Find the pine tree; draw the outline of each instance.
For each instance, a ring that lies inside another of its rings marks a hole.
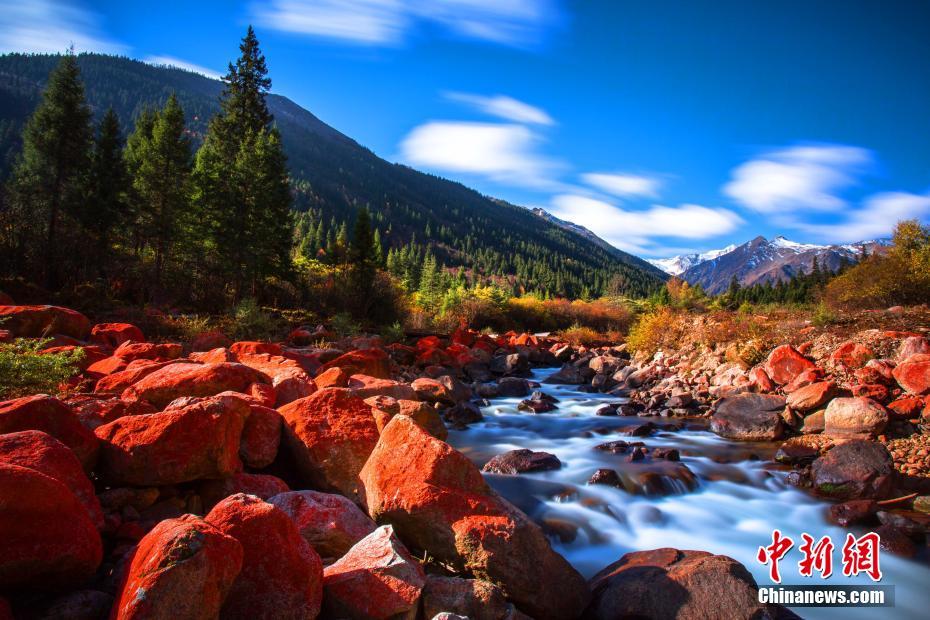
[[[240,45],[240,58],[229,67],[221,100],[221,111],[211,120],[205,142],[197,154],[194,199],[200,224],[198,231],[205,249],[210,252],[211,272],[231,287],[232,300],[237,301],[247,292],[252,296],[268,276],[286,277],[290,269],[291,232],[289,215],[291,202],[286,161],[279,135],[265,101],[271,82],[267,75],[267,67],[251,25]]]
[[[358,212],[354,226],[352,239],[348,251],[348,259],[350,271],[350,297],[359,316],[365,316],[372,303],[372,290],[379,262],[375,250],[374,236],[372,231],[370,215],[367,208],[362,208]]]
[[[172,93],[163,109],[152,116],[145,116],[128,142],[132,145],[127,149],[128,165],[134,174],[133,183],[134,195],[137,202],[134,208],[139,248],[151,254],[151,296],[158,301],[163,289],[165,276],[179,244],[185,217],[189,211],[190,179],[192,164],[190,140],[186,135],[184,114],[176,98]]]
[[[122,135],[118,118],[111,107],[100,122],[92,156],[89,187],[90,194],[82,219],[82,226],[93,238],[96,248],[88,255],[91,261],[101,273],[108,262],[112,243],[111,232],[122,227],[126,223],[127,211],[127,198],[129,179],[123,157]]]
[[[78,227],[87,196],[87,181],[92,141],[91,112],[86,102],[76,58],[72,50],[64,56],[50,76],[42,100],[23,130],[23,149],[15,168],[11,184],[12,220],[18,228],[12,235],[17,254],[27,263],[19,266],[24,274],[43,276],[47,288],[56,289],[64,275],[64,262],[72,256],[75,248],[82,240],[75,238],[74,232]]]

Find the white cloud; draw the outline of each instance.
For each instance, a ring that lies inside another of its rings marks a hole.
[[[857,147],[838,145],[810,145],[793,147],[767,153],[736,168],[733,172],[731,181],[723,187],[723,192],[742,205],[758,212],[778,214],[799,210],[836,211],[846,206],[846,201],[836,194],[855,184],[857,174],[870,165],[873,159],[870,151]]]
[[[222,78],[222,74],[199,65],[169,56],[149,56],[143,61],[147,63],[158,66],[165,65],[183,69],[189,71],[217,80]]]
[[[888,237],[899,220],[915,218],[926,220],[930,215],[930,196],[901,192],[884,192],[870,196],[863,201],[862,207],[849,213],[845,219],[834,224],[819,224],[797,223],[795,227],[828,242],[835,243],[844,243]]]
[[[520,123],[537,124],[550,126],[556,124],[553,118],[544,110],[513,98],[505,95],[486,96],[457,92],[445,92],[444,97],[450,100],[464,103],[486,114]]]
[[[659,238],[704,239],[731,232],[744,221],[735,213],[723,208],[712,208],[691,204],[684,204],[674,207],[655,205],[648,209],[640,211],[625,210],[609,203],[589,197],[571,194],[561,194],[552,199],[552,213],[557,217],[571,221],[586,227],[618,248],[637,253],[653,254],[662,249],[653,240]]]
[[[498,181],[516,185],[542,187],[552,182],[548,180],[549,175],[560,164],[537,153],[536,148],[541,139],[529,128],[523,125],[445,121],[432,121],[414,128],[401,143],[401,159],[409,164],[446,172],[476,174]]]
[[[620,197],[635,197],[656,198],[661,184],[658,178],[622,173],[587,173],[580,176],[584,182],[598,189]]]
[[[555,0],[273,0],[254,4],[253,12],[258,23],[264,26],[291,33],[339,39],[359,44],[376,45],[396,45],[401,43],[420,25],[437,25],[454,35],[508,45],[525,46],[537,43],[546,28],[558,18],[559,12]]]
[[[40,53],[61,53],[73,45],[76,51],[115,53],[125,51],[125,46],[113,41],[101,32],[98,15],[71,2],[56,0],[0,0],[0,53],[17,52]]]

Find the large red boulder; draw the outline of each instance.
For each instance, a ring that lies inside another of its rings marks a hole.
[[[143,342],[125,341],[116,348],[113,355],[129,361],[140,359],[145,359],[161,361],[180,358],[183,351],[182,345],[175,343],[163,343],[159,344]]]
[[[141,359],[131,362],[121,369],[111,373],[107,373],[97,381],[94,391],[100,393],[111,393],[120,394],[125,390],[145,377],[164,367],[178,362],[171,360],[158,362],[153,360]],[[119,360],[123,358],[110,358]]]
[[[198,486],[198,492],[201,497],[204,508],[208,511],[219,502],[228,497],[240,493],[256,496],[264,500],[289,492],[290,488],[283,480],[272,475],[260,474],[236,473],[229,477],[219,480],[208,480],[201,482]]]
[[[353,546],[346,555],[324,570],[325,608],[327,617],[384,620],[391,618],[415,618],[425,582],[424,570],[395,535],[391,526],[382,526]]]
[[[343,388],[348,387],[349,377],[340,367],[332,367],[317,375],[313,380],[319,389],[324,389],[330,387],[336,387]]]
[[[597,574],[591,581],[592,601],[584,617],[594,620],[612,620],[616,618],[666,618],[689,619],[718,618],[755,620],[780,616],[777,609],[758,602],[758,587],[753,577],[743,565],[729,557],[706,552],[665,548],[629,553]]]
[[[9,330],[14,336],[35,338],[58,334],[72,337],[78,339],[83,339],[89,331],[91,326],[89,319],[81,313],[71,309],[48,305],[20,306],[0,306],[0,322],[5,330]]]
[[[105,395],[91,394],[75,394],[64,399],[63,402],[74,411],[81,423],[88,429],[93,430],[102,425],[128,415],[134,415],[155,413],[156,409],[146,402],[128,402]]]
[[[320,558],[310,545],[303,539],[289,516],[275,506],[252,495],[237,494],[223,500],[210,511],[204,519],[225,534],[238,540],[244,551],[242,568],[227,596],[221,611],[222,618],[312,620],[318,616],[321,607],[323,570]]]
[[[365,375],[358,374],[350,376],[347,386],[352,392],[356,396],[363,399],[367,399],[371,397],[382,396],[391,397],[395,399],[406,399],[417,400],[417,394],[411,386],[400,382],[387,379],[380,379]]]
[[[508,602],[500,588],[486,581],[456,577],[428,575],[422,595],[423,618],[434,618],[443,611],[473,620],[517,620],[527,617],[515,610],[512,604]]]
[[[256,341],[240,341],[232,344],[228,347],[230,352],[237,357],[259,354],[260,355],[280,356],[284,353],[282,347],[278,344],[268,342]]]
[[[893,376],[900,386],[910,393],[918,395],[930,394],[930,354],[919,354],[913,355],[903,362],[897,365],[893,372]]]
[[[0,564],[0,590],[13,591],[20,589],[51,589],[77,586],[93,576],[102,559],[102,545],[99,533],[86,508],[69,488],[60,481],[34,469],[0,462]]]
[[[862,344],[851,341],[847,341],[836,348],[831,356],[831,361],[836,365],[850,370],[854,370],[862,367],[871,359],[875,357],[874,352],[868,347]]]
[[[282,434],[283,418],[276,410],[256,404],[250,404],[250,413],[245,423],[240,446],[240,455],[245,464],[252,468],[259,469],[269,466],[276,458],[279,448]]]
[[[393,524],[399,534],[417,553],[426,552],[440,563],[495,583],[523,610],[533,616],[557,619],[578,617],[587,602],[588,590],[583,579],[564,558],[553,551],[541,529],[489,487],[475,465],[464,455],[430,435],[407,416],[397,415],[388,423],[361,474],[369,514],[377,521]]]
[[[362,374],[383,379],[390,379],[390,359],[384,351],[379,349],[369,349],[365,350],[350,351],[323,365],[320,370],[325,371],[335,367],[341,368],[347,375]]]
[[[93,326],[90,333],[90,341],[114,349],[128,341],[145,342],[143,331],[134,325],[126,323],[101,323]]]
[[[278,507],[290,517],[297,527],[301,535],[316,551],[321,557],[335,559],[344,556],[351,547],[376,529],[375,523],[350,500],[340,495],[307,490],[286,492],[275,496],[268,501]]]
[[[813,411],[821,407],[831,400],[838,392],[836,384],[831,381],[822,381],[807,385],[789,394],[786,400],[788,407],[796,411],[803,412]]]
[[[15,465],[35,470],[61,482],[69,489],[85,507],[92,522],[100,529],[103,525],[103,513],[92,484],[85,473],[80,462],[72,450],[46,433],[39,431],[23,431],[0,435],[0,463]]]
[[[275,405],[279,407],[312,394],[317,389],[313,380],[297,361],[278,355],[273,355],[269,353],[257,352],[253,353],[238,353],[236,358],[239,363],[246,365],[260,372],[270,378],[276,393],[276,401]]]
[[[242,465],[238,455],[241,435],[249,412],[249,405],[242,399],[232,396],[218,396],[200,401],[183,408],[153,414],[124,417],[96,429],[96,433],[102,443],[99,472],[111,483],[141,486],[161,486],[208,478],[223,478],[240,470]]]
[[[188,514],[179,518],[163,520],[139,541],[123,576],[110,617],[114,620],[143,620],[206,619],[219,617],[220,610],[242,567],[243,559],[243,547],[237,540],[196,516]]]
[[[400,414],[409,416],[418,424],[433,436],[444,441],[448,435],[448,431],[436,408],[429,403],[415,400],[399,400],[386,396],[375,396],[365,400],[371,407],[379,432],[381,432],[391,419],[396,415]]]
[[[159,369],[138,381],[123,392],[122,397],[127,400],[145,400],[157,407],[163,407],[178,397],[187,396],[212,396],[225,391],[248,393],[251,385],[255,383],[270,383],[266,376],[247,366],[235,363],[207,364],[183,363],[175,363]]]
[[[351,395],[347,389],[329,388],[284,406],[278,410],[285,420],[285,440],[301,474],[308,483],[317,489],[334,490],[354,500],[359,499],[359,474],[378,440],[378,430],[370,407],[361,399]]]
[[[884,499],[891,493],[895,485],[897,475],[891,454],[882,443],[860,439],[853,439],[831,449],[824,455],[814,461],[811,468],[812,487],[817,493],[837,500],[864,499]]]
[[[790,345],[783,345],[774,349],[770,354],[765,365],[767,373],[774,382],[780,385],[788,384],[803,371],[814,368],[815,364]]]
[[[99,443],[93,432],[83,426],[73,410],[56,398],[46,395],[35,395],[0,403],[0,434],[29,430],[37,430],[47,433],[70,448],[81,462],[85,470],[90,471],[96,461]]]

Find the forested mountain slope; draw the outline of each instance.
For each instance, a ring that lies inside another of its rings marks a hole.
[[[267,101],[283,137],[296,195],[295,208],[309,212],[315,222],[311,244],[323,250],[344,225],[351,226],[358,208],[367,205],[386,248],[423,243],[447,267],[463,266],[478,277],[504,282],[514,289],[575,297],[584,293],[599,294],[610,288],[632,295],[646,295],[666,278],[659,269],[636,257],[602,245],[537,216],[527,209],[492,199],[462,185],[397,164],[387,162],[283,96],[271,95]],[[127,132],[142,109],[160,107],[172,92],[176,94],[186,114],[189,131],[196,140],[202,137],[217,106],[223,83],[181,69],[153,66],[127,58],[85,53],[78,58],[89,101],[97,120],[112,106]],[[21,127],[38,102],[47,76],[60,59],[57,55],[0,55],[0,174],[5,178],[18,151]]]

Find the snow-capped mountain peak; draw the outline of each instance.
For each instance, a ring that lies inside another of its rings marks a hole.
[[[734,244],[721,249],[708,251],[701,253],[696,253],[680,255],[662,259],[646,259],[649,262],[670,275],[680,275],[695,265],[717,258],[732,251],[738,247]]]
[[[797,252],[803,252],[813,250],[820,250],[825,249],[830,246],[825,246],[813,244],[805,244],[792,241],[781,235],[778,235],[768,243],[769,245],[776,248],[789,250]]]

